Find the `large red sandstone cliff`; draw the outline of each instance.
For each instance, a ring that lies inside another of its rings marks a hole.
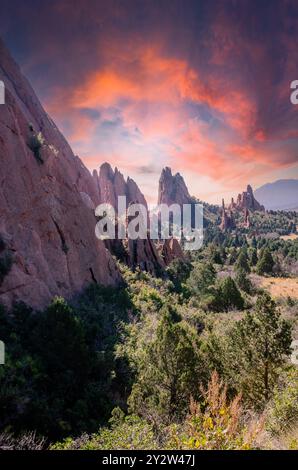
[[[61,295],[67,298],[80,291],[91,282],[107,284],[119,283],[120,277],[112,257],[102,242],[96,239],[94,231],[96,220],[92,209],[97,202],[97,188],[94,180],[79,158],[75,156],[65,139],[42,107],[28,81],[24,78],[19,69],[0,40],[0,78],[5,84],[6,103],[0,107],[0,257],[4,263],[9,258],[13,261],[10,270],[6,275],[0,277],[0,302],[10,305],[15,301],[23,301],[36,308],[43,307],[56,295]]]
[[[93,176],[98,192],[98,200],[102,203],[108,203],[112,205],[117,213],[118,196],[126,196],[126,206],[137,203],[142,205],[147,209],[147,203],[144,196],[133,179],[129,178],[125,179],[121,172],[116,167],[114,171],[109,163],[105,163],[100,166],[99,172],[94,171]],[[105,243],[110,252],[126,263],[133,269],[137,267],[153,274],[158,274],[165,268],[165,264],[156,247],[155,243],[150,239],[148,230],[147,238],[143,239],[130,240],[108,240]]]

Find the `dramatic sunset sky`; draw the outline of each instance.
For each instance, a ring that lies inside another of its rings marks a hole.
[[[203,1],[197,0],[151,0],[127,1],[76,0],[27,1],[0,0],[0,34],[27,76],[45,107],[69,141],[75,153],[79,155],[89,169],[97,168],[103,161],[107,161],[135,179],[150,202],[156,201],[158,180],[161,169],[166,165],[183,174],[191,194],[211,202],[220,202],[222,196],[227,198],[244,189],[248,182],[256,187],[279,178],[298,178],[298,107],[290,103],[290,83],[298,77],[298,1],[250,0]]]

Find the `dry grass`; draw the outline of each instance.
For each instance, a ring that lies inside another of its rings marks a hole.
[[[42,450],[46,448],[46,439],[37,437],[35,432],[29,432],[18,437],[14,437],[14,436],[8,433],[4,433],[0,434],[0,451],[5,450]]]
[[[261,287],[266,289],[269,291],[273,298],[278,298],[282,297],[286,298],[289,297],[293,298],[298,299],[298,278],[290,278],[268,277],[260,277],[260,283]]]
[[[294,240],[298,238],[298,234],[293,233],[289,235],[285,235],[280,237],[281,239],[286,241],[287,240]]]
[[[266,450],[298,450],[298,427],[296,426],[287,432],[279,436],[273,436],[269,433],[265,431],[258,436],[258,443],[260,448]]]
[[[254,417],[247,415],[244,410],[241,403],[241,395],[238,395],[230,402],[227,397],[227,388],[219,378],[218,373],[214,372],[206,390],[201,389],[204,400],[204,407],[192,399],[190,405],[190,412],[182,426],[176,425],[172,427],[169,445],[169,449],[198,450],[248,450],[256,448],[258,440],[264,429],[264,416]]]

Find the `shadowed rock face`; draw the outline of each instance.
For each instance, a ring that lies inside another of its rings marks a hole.
[[[164,261],[166,265],[169,265],[173,260],[179,258],[177,259],[185,260],[185,257],[183,253],[182,249],[178,240],[174,238],[170,238],[172,239],[168,239],[163,242],[162,251],[162,256]]]
[[[116,167],[114,171],[109,163],[103,163],[99,170],[98,174],[96,170],[92,173],[98,190],[98,196],[100,203],[108,203],[112,205],[117,213],[118,196],[126,196],[127,207],[134,203],[141,204],[147,208],[147,203],[144,196],[137,185],[134,180],[128,177],[126,181],[121,173]],[[111,253],[129,265],[133,270],[137,267],[153,274],[158,274],[165,268],[165,264],[159,254],[154,243],[148,236],[145,240],[140,239],[134,240],[108,240],[104,243]]]
[[[191,203],[191,196],[190,196],[186,185],[182,176],[178,173],[172,176],[172,172],[169,167],[165,167],[162,171],[159,182],[158,199],[158,204],[165,204],[170,205],[174,203],[180,205]]]
[[[0,40],[0,79],[5,83],[6,97],[6,104],[0,106],[0,238],[2,249],[0,256],[9,255],[13,261],[10,271],[0,281],[0,302],[10,305],[15,301],[23,301],[35,308],[42,308],[50,302],[54,295],[61,295],[67,298],[80,291],[91,282],[116,285],[121,279],[112,257],[102,242],[96,239],[94,230],[96,222],[92,207],[98,203],[98,189],[91,175],[78,157],[73,155],[72,151],[65,139],[42,107],[29,83],[22,74]]]
[[[222,201],[222,214],[220,226],[221,230],[225,231],[226,230],[231,230],[235,228],[236,228],[236,226],[232,210],[231,206],[230,209],[226,210],[225,205],[224,198]],[[232,198],[232,202],[233,204],[233,200]]]
[[[99,173],[95,170],[93,172],[93,177],[98,193],[98,199],[100,203],[110,203],[117,211],[118,196],[126,196],[128,205],[132,203],[138,203],[144,205],[147,209],[147,203],[144,196],[137,185],[134,180],[128,177],[126,182],[121,172],[116,167],[114,171],[109,163],[104,163],[100,166]]]

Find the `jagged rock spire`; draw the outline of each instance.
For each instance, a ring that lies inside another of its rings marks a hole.
[[[191,202],[191,198],[184,180],[180,173],[172,174],[171,168],[165,167],[162,171],[159,181],[158,198],[158,204],[165,204],[170,205],[175,203],[181,205],[186,204]]]

